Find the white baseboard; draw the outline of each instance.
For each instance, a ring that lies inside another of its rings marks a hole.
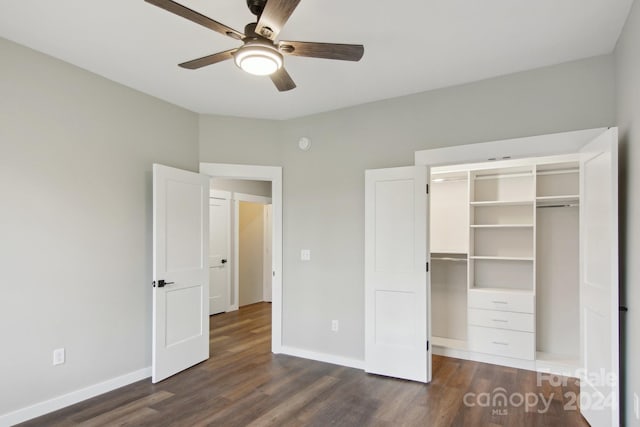
[[[302,349],[286,346],[281,346],[278,353],[303,358],[328,363],[348,367],[359,369],[364,369],[364,361],[345,357],[328,354]]]
[[[11,426],[46,414],[80,402],[141,380],[151,376],[151,367],[148,367],[114,378],[47,400],[0,416],[0,427]]]

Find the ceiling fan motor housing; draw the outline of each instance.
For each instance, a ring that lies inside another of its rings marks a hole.
[[[261,15],[264,8],[267,0],[247,0],[247,5],[252,14],[256,16],[260,16]]]

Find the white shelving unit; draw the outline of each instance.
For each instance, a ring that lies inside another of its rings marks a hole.
[[[469,200],[469,246],[470,250],[468,276],[468,344],[471,351],[487,354],[530,360],[535,359],[535,244],[535,165],[470,171]]]
[[[520,159],[516,161],[501,161],[498,168],[483,164],[451,166],[433,169],[431,182],[432,340],[436,353],[507,365],[574,375],[580,366],[579,349],[578,225],[579,185],[579,169],[577,160],[566,161],[567,155],[560,162],[547,158]]]

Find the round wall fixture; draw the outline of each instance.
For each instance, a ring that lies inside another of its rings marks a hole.
[[[311,147],[311,142],[310,138],[306,137],[301,137],[298,142],[298,147],[303,151],[308,151]]]

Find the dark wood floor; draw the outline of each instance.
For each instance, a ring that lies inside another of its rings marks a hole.
[[[577,394],[578,388],[574,380],[567,379],[564,386],[547,380],[538,385],[536,373],[486,364],[435,356],[433,362],[433,381],[428,385],[366,374],[360,370],[270,353],[270,304],[260,303],[211,318],[211,356],[209,360],[156,385],[144,380],[23,424],[29,426],[115,426],[119,425],[148,426],[350,426],[587,426],[577,410],[569,410],[572,393]],[[512,402],[502,407],[501,394]],[[550,402],[546,411],[540,395]],[[529,401],[530,407],[520,403],[520,397]]]

